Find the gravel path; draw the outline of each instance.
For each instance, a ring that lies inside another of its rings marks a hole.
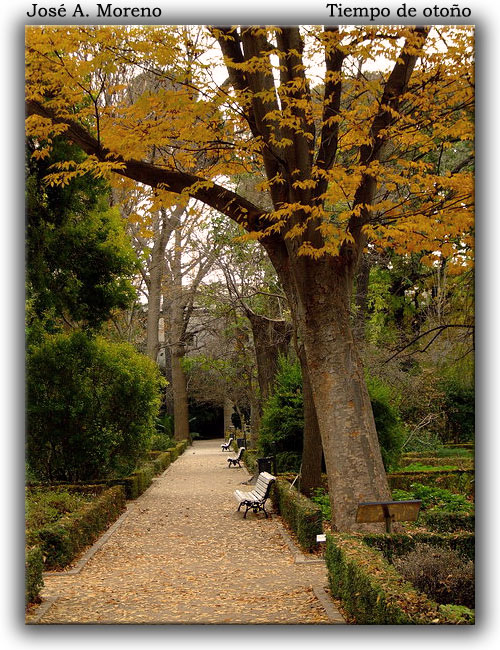
[[[28,614],[27,623],[56,624],[139,624],[328,624],[345,622],[323,589],[327,583],[324,563],[298,563],[283,535],[283,528],[278,516],[248,513],[246,521],[238,511],[233,492],[244,481],[249,477],[245,469],[227,467],[226,454],[220,450],[221,440],[197,441],[166,470],[140,498],[129,504],[127,511],[113,531],[98,542],[81,570],[73,573],[44,575],[43,603]]]

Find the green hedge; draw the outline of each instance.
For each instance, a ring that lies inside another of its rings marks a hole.
[[[449,532],[466,531],[473,532],[475,528],[475,515],[465,512],[446,512],[434,509],[421,512],[420,519],[425,526],[437,532]]]
[[[104,485],[109,487],[119,485],[123,486],[127,500],[133,500],[137,498],[151,485],[153,476],[162,473],[180,454],[184,452],[188,445],[188,441],[181,441],[167,451],[163,452],[154,451],[150,453],[149,460],[144,462],[140,467],[129,476],[120,478],[110,479],[103,479],[95,482],[75,483],[74,486],[80,490],[86,486],[93,485]],[[57,482],[50,485],[56,486],[58,485],[65,486],[68,485],[63,482]]]
[[[170,452],[166,451],[154,451],[150,453],[150,459],[153,466],[153,470],[155,476],[162,473],[167,469],[171,462],[171,457]]]
[[[471,609],[464,614],[464,608],[459,608],[461,615],[456,615],[450,606],[440,606],[418,591],[395,570],[379,551],[368,547],[360,537],[346,534],[327,534],[326,552],[325,557],[328,570],[329,583],[333,596],[342,600],[343,605],[349,613],[355,617],[357,624],[382,625],[407,624],[415,625],[444,624],[455,624],[474,621]]]
[[[417,462],[423,465],[435,466],[437,468],[444,465],[454,466],[458,469],[463,470],[470,470],[474,468],[474,460],[472,456],[464,457],[456,457],[450,456],[446,457],[428,456],[424,455],[416,457],[415,456],[405,455],[400,461],[399,466],[400,464],[401,471],[406,471],[403,469],[407,466]]]
[[[421,483],[425,485],[432,485],[462,494],[470,495],[474,495],[474,482],[475,474],[474,470],[466,470],[442,471],[437,469],[419,472],[395,472],[387,475],[390,488],[408,490],[412,483]]]
[[[322,524],[322,516],[320,507],[299,492],[285,479],[278,477],[276,481],[275,486],[271,493],[274,506],[295,533],[301,546],[304,550],[308,551],[316,547],[316,535],[323,533]]]
[[[252,474],[257,470],[257,459],[259,456],[258,450],[254,449],[249,449],[244,451],[243,457],[243,461],[248,471]]]
[[[416,544],[427,544],[441,548],[448,548],[456,551],[464,557],[473,561],[475,553],[475,534],[470,532],[452,533],[412,532],[411,534],[405,533],[394,533],[390,535],[373,533],[374,534],[364,534],[362,538],[365,544],[382,552],[386,559],[390,562],[394,558],[414,550]]]
[[[101,533],[109,527],[125,509],[125,493],[122,486],[114,486],[107,488],[102,485],[102,491],[92,502],[87,504],[77,511],[63,517],[55,523],[36,530],[26,532],[26,540],[29,545],[39,545],[44,557],[44,566],[46,570],[60,569],[68,565],[87,546],[93,543]],[[73,489],[79,489],[78,485]],[[96,489],[95,485],[90,489]]]
[[[32,546],[25,549],[25,604],[28,605],[32,603],[38,602],[40,592],[44,585],[43,578],[43,572],[44,566],[42,549],[38,546]]]

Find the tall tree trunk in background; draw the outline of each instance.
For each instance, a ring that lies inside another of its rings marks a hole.
[[[174,344],[171,348],[172,376],[173,407],[174,409],[174,439],[181,440],[189,439],[189,421],[187,385],[185,373],[182,366],[182,362],[185,353],[183,345]]]
[[[149,267],[148,288],[147,336],[146,349],[147,355],[156,362],[159,349],[159,321],[161,310],[162,282],[163,282],[165,259],[165,250],[171,232],[167,227],[167,218],[164,209],[160,209],[157,214],[156,223],[154,228],[155,232],[155,237],[153,246],[151,250],[151,258]]]
[[[365,332],[368,301],[369,280],[371,264],[369,254],[363,254],[360,260],[356,276],[355,307],[355,311],[353,331],[354,336],[361,347],[365,342],[366,330]]]
[[[229,431],[231,426],[233,426],[232,421],[232,414],[234,409],[234,405],[231,400],[227,397],[225,397],[223,406],[224,410],[224,435]]]
[[[292,334],[292,325],[284,320],[273,319],[257,314],[250,309],[244,308],[251,325],[256,358],[258,380],[260,391],[260,401],[261,405],[267,400],[271,393],[276,373],[278,369],[279,355],[287,355]]]
[[[172,369],[172,384],[174,419],[174,436],[176,440],[189,439],[189,419],[187,381],[182,362],[186,352],[185,337],[186,324],[184,317],[184,310],[182,278],[182,259],[181,232],[178,227],[175,231],[175,244],[171,266],[173,279],[173,286],[171,290],[171,300],[168,308],[170,331],[170,350]]]
[[[307,496],[311,495],[313,489],[321,486],[321,474],[323,451],[320,432],[319,428],[306,359],[303,345],[296,343],[296,350],[301,366],[303,390],[304,418],[304,432],[302,456],[302,463],[300,485],[300,491]]]

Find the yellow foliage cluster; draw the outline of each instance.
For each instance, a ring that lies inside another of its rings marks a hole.
[[[113,157],[103,160],[89,155],[82,163],[60,164],[46,180],[63,185],[78,174],[112,177],[130,160],[143,160],[165,170],[199,175],[199,180],[186,189],[181,199],[164,188],[152,198],[156,207],[216,189],[216,184],[231,186],[232,175],[243,173],[262,178],[263,157],[267,152],[279,161],[278,169],[257,185],[256,191],[281,193],[285,197],[267,216],[265,225],[246,235],[254,240],[278,232],[296,242],[299,255],[337,255],[342,246],[354,244],[356,230],[382,248],[389,246],[402,253],[424,252],[430,265],[438,252],[461,266],[471,264],[473,240],[473,175],[470,164],[460,165],[460,160],[472,156],[474,129],[473,34],[470,28],[455,26],[433,28],[423,45],[411,26],[358,26],[327,30],[314,26],[302,27],[303,51],[293,47],[282,53],[277,44],[278,27],[254,27],[252,35],[268,46],[240,61],[223,59],[215,40],[235,41],[237,30],[180,26],[97,26],[31,26],[26,33],[26,99],[49,108],[58,120],[30,114],[25,131],[38,142],[34,156],[47,158],[54,138],[65,134],[67,119],[84,127]],[[381,99],[392,67],[404,56],[415,54],[419,57],[411,78],[397,105]],[[314,159],[324,131],[335,141],[335,162],[326,168]],[[253,90],[228,86],[225,65],[247,79],[268,79]],[[325,96],[325,84],[341,86],[342,96],[338,110],[330,110],[333,97]],[[357,194],[362,183],[376,184],[375,200],[365,203]],[[338,53],[344,57],[342,71],[325,68],[325,57]],[[359,152],[376,147],[383,140],[380,155],[362,165]],[[261,135],[249,131],[247,118],[251,112],[264,124]],[[309,159],[285,168],[302,146]],[[312,228],[321,235],[322,244],[313,246],[307,237]],[[246,207],[239,208],[240,221],[246,223]],[[383,129],[373,126],[383,113]]]

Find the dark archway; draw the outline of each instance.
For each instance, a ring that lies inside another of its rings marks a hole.
[[[224,434],[224,412],[222,407],[209,403],[204,403],[192,401],[189,404],[189,410],[190,432],[194,439],[200,438],[205,439],[222,438]]]

